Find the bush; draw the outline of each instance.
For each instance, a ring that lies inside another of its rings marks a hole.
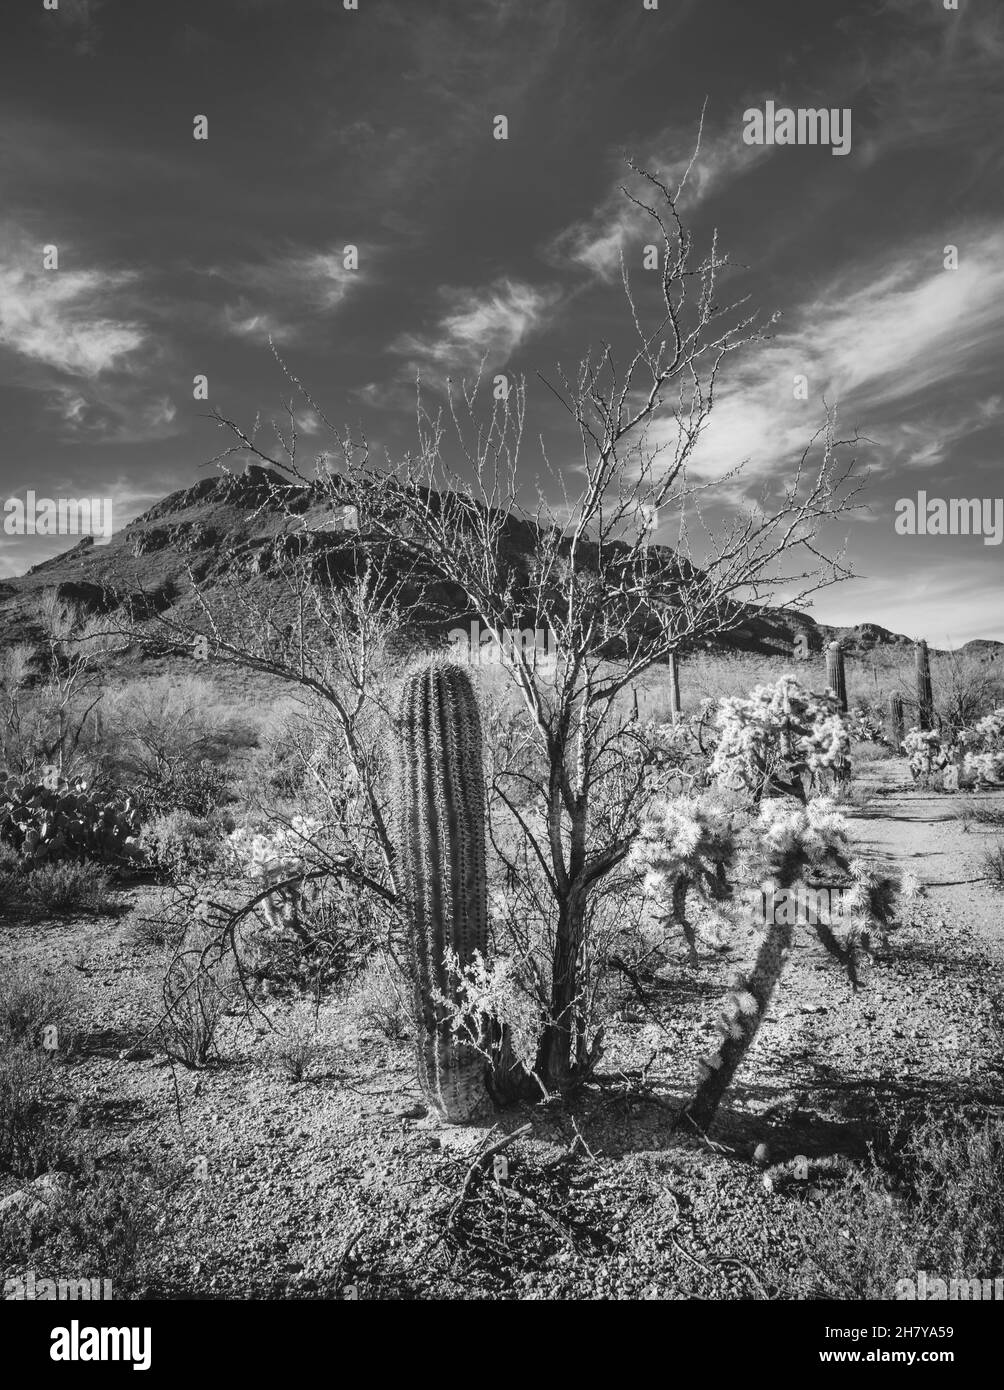
[[[22,1042],[0,1049],[0,1169],[18,1176],[31,1177],[68,1164],[74,1159],[74,1148],[58,1118],[59,1097],[56,1090],[50,1060],[43,1054]]]
[[[235,999],[236,972],[232,956],[213,952],[211,961],[202,960],[202,951],[208,939],[203,932],[191,932],[182,949],[171,954],[165,972],[162,989],[166,1016],[160,1026],[160,1037],[167,1056],[192,1069],[203,1068],[217,1049],[216,1039],[219,1026]]]
[[[281,1069],[291,1081],[299,1082],[303,1079],[319,1050],[319,1033],[315,1008],[301,1004],[290,1012],[285,1029],[273,1044],[273,1054]]]
[[[999,892],[1004,892],[1004,844],[1000,844],[995,847],[985,851],[982,860],[982,867],[986,878],[991,888]]]
[[[67,1189],[41,1218],[10,1217],[0,1228],[0,1265],[13,1269],[30,1258],[32,1267],[40,1271],[71,1271],[83,1278],[95,1277],[109,1280],[114,1298],[151,1296],[148,1282],[157,1283],[158,1276],[151,1267],[164,1265],[165,1245],[172,1247],[171,1233],[164,1235],[164,1207],[171,1193],[186,1174],[183,1168],[157,1160],[138,1168],[109,1167],[96,1172],[91,1164],[85,1180]]]
[[[227,822],[216,815],[200,816],[186,810],[177,809],[164,815],[159,815],[145,828],[141,838],[141,845],[151,868],[167,880],[176,881],[203,874],[216,863],[220,856],[223,835],[227,828]]]
[[[63,1047],[70,1036],[68,1025],[73,1006],[73,994],[66,982],[58,977],[39,975],[22,964],[14,963],[0,977],[0,1042],[39,1046],[44,1045],[53,1050]],[[56,1033],[42,1038],[42,1029],[53,1027]]]
[[[107,913],[116,906],[111,877],[105,868],[93,863],[75,863],[65,862],[41,867],[28,876],[25,885],[26,896],[34,905],[51,912],[68,912],[82,910],[98,913]]]
[[[815,1207],[806,1202],[793,1205],[789,1220],[806,1258],[792,1270],[783,1272],[781,1297],[853,1300],[895,1298],[897,1280],[914,1277],[920,1268],[937,1277],[989,1277],[999,1274],[1004,1258],[1004,1118],[956,1111],[945,1114],[901,1114],[885,1118],[866,1165],[852,1172]]]
[[[182,811],[192,817],[207,817],[232,800],[230,777],[224,769],[205,759],[196,764],[182,764],[169,770],[157,780],[153,780],[136,790],[137,805],[146,820]]]
[[[958,803],[956,814],[958,819],[962,821],[964,828],[968,830],[971,823],[1000,827],[1004,827],[1004,804],[965,798]]]
[[[353,987],[346,999],[346,1010],[357,1022],[357,1031],[373,1031],[390,1042],[402,1041],[411,1035],[413,1028],[407,982],[391,964],[382,958],[371,963]]]

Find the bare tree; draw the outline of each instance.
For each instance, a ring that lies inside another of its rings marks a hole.
[[[449,386],[447,408],[431,413],[419,393],[416,449],[393,468],[374,467],[364,442],[344,434],[337,473],[323,460],[308,475],[298,461],[294,407],[287,403],[288,427],[273,426],[278,447],[266,450],[259,420],[250,432],[220,414],[215,419],[234,439],[216,460],[257,459],[280,475],[267,500],[274,505],[287,489],[354,510],[359,530],[345,539],[358,563],[384,568],[342,597],[330,589],[331,570],[300,555],[291,570],[286,608],[293,618],[281,643],[273,614],[237,605],[260,644],[234,635],[203,595],[200,600],[214,656],[291,680],[317,693],[333,709],[349,759],[365,770],[369,756],[359,744],[355,726],[367,699],[364,651],[370,616],[431,585],[454,596],[456,616],[478,619],[492,635],[522,708],[507,747],[495,761],[492,790],[497,810],[495,843],[515,902],[537,914],[548,957],[534,978],[544,1020],[532,1070],[549,1091],[587,1076],[600,1052],[585,1026],[592,951],[591,927],[607,878],[624,863],[648,798],[659,788],[659,758],[621,697],[654,664],[742,625],[750,604],[779,592],[793,605],[849,575],[841,553],[827,554],[823,531],[853,504],[856,488],[831,413],[782,483],[717,519],[715,487],[738,476],[698,483],[688,468],[712,410],[725,356],[765,336],[743,300],[719,305],[719,279],[727,264],[715,237],[701,258],[677,211],[681,192],[633,165],[638,191],[623,190],[662,246],[661,273],[654,304],[642,305],[621,265],[631,335],[626,355],[609,343],[541,387],[562,402],[576,447],[576,492],[543,451],[543,474],[532,489],[522,457],[530,399],[524,379],[482,411],[483,381]],[[372,833],[392,885],[394,848],[381,800],[368,786]],[[537,645],[511,640],[526,627],[547,634],[555,660],[545,661]],[[650,544],[653,521],[673,527],[673,547]],[[318,674],[318,639],[329,644],[328,675]],[[324,420],[316,401],[287,370],[290,381]]]

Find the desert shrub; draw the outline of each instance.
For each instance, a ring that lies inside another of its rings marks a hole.
[[[232,956],[214,947],[206,929],[195,925],[187,934],[180,947],[168,955],[162,986],[162,993],[165,1016],[159,1026],[160,1039],[166,1055],[193,1070],[206,1065],[214,1053],[218,1055],[217,1035],[222,1022],[236,1000],[238,981]]]
[[[61,1046],[61,1041],[69,1038],[69,1022],[73,1014],[74,996],[65,980],[59,977],[39,973],[19,961],[8,966],[0,976],[0,1043],[20,1043],[37,1046],[44,1042],[54,1050]],[[44,1027],[56,1029],[54,1035],[41,1036]]]
[[[973,823],[998,827],[1004,827],[1004,804],[987,801],[981,801],[970,798],[964,798],[957,804],[956,815],[966,829]]]
[[[282,1029],[273,1043],[273,1056],[281,1071],[292,1081],[298,1082],[303,1080],[320,1049],[320,1035],[316,1008],[300,1002],[291,1009],[284,1020]]]
[[[382,958],[372,960],[351,989],[344,1003],[344,1012],[355,1021],[357,1032],[373,1032],[390,1042],[399,1042],[410,1036],[413,1028],[408,986],[403,976],[392,963]]]
[[[145,818],[164,817],[180,811],[194,818],[207,818],[232,801],[231,778],[225,769],[204,759],[193,765],[185,764],[164,770],[163,775],[138,786],[135,793],[138,805]]]
[[[781,1272],[780,1297],[854,1300],[895,1298],[897,1281],[925,1269],[931,1276],[985,1278],[998,1275],[1004,1261],[1004,1118],[956,1111],[939,1114],[890,1114],[881,1121],[867,1162],[854,1170],[818,1204],[795,1202],[785,1216],[804,1252],[804,1260]]]
[[[79,1277],[109,1279],[114,1298],[144,1297],[156,1292],[165,1255],[173,1245],[170,1229],[165,1230],[165,1208],[189,1173],[181,1166],[158,1158],[134,1167],[111,1166],[98,1170],[85,1159],[82,1180],[66,1188],[43,1216],[30,1219],[19,1215],[0,1224],[0,1264],[13,1269],[30,1259],[39,1279],[48,1271],[72,1271]]]
[[[110,912],[116,905],[112,880],[106,868],[93,862],[83,863],[62,862],[44,865],[30,874],[26,881],[26,897],[36,906],[47,911],[64,913],[82,910],[98,913]]]
[[[1000,844],[985,851],[982,860],[982,869],[990,887],[999,892],[1004,892],[1004,844]]]
[[[150,867],[167,880],[176,881],[195,876],[202,876],[220,858],[223,836],[229,823],[217,815],[198,815],[186,810],[177,809],[155,817],[144,829],[140,843]]]
[[[74,1145],[59,1116],[60,1100],[49,1057],[23,1041],[0,1048],[0,1169],[21,1177],[31,1177],[71,1163],[75,1156]]]

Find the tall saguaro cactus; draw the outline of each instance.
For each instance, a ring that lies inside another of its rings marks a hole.
[[[442,997],[451,998],[456,986],[446,965],[447,952],[454,952],[462,968],[479,952],[484,956],[488,946],[485,835],[485,785],[482,756],[482,728],[476,697],[467,672],[457,666],[439,662],[411,675],[404,684],[399,710],[400,808],[400,874],[409,920],[409,952],[415,999],[419,1083],[426,1097],[446,1121],[468,1123],[491,1106],[486,1082],[487,1060],[474,1044],[458,1040],[450,1028],[451,1014]]]
[[[889,697],[889,733],[894,753],[899,755],[905,732],[903,703],[901,695],[897,692],[892,692]]]
[[[676,652],[672,652],[669,656],[670,700],[671,719],[674,724],[678,723],[681,715],[681,707],[678,658]]]
[[[926,640],[921,640],[915,648],[917,698],[918,706],[918,725],[921,730],[931,730],[934,724],[934,705],[928,646]]]
[[[826,676],[828,688],[832,690],[837,699],[840,711],[846,713],[848,708],[844,658],[844,653],[839,641],[833,641],[828,647],[826,657]]]

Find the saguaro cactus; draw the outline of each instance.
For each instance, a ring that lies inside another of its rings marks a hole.
[[[679,676],[679,664],[676,652],[671,652],[669,656],[670,700],[671,719],[674,724],[678,723],[681,713],[681,706]]]
[[[918,725],[921,730],[929,730],[933,728],[934,720],[934,706],[928,647],[925,640],[921,640],[915,648],[917,698],[918,706]]]
[[[409,676],[399,706],[400,803],[400,880],[409,919],[409,943],[417,1028],[418,1078],[424,1094],[444,1119],[454,1123],[467,1123],[490,1107],[486,1058],[473,1043],[459,1041],[450,1028],[451,1013],[441,997],[449,998],[457,983],[449,977],[445,954],[454,951],[461,967],[470,963],[476,951],[485,954],[488,946],[485,852],[485,786],[482,757],[482,729],[476,698],[468,675],[461,667],[439,662]]]
[[[828,646],[826,658],[826,676],[828,688],[833,692],[837,699],[840,711],[846,713],[848,708],[843,648],[838,641],[834,641]]]
[[[898,692],[892,692],[889,697],[889,735],[895,754],[900,754],[905,731],[903,704],[902,698]]]

